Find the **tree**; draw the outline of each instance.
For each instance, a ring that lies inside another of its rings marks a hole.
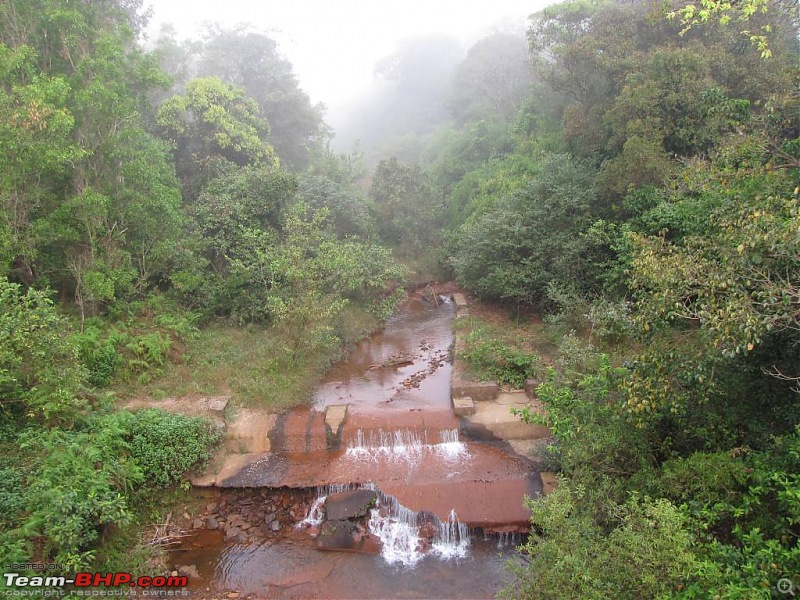
[[[508,301],[542,307],[546,302],[548,284],[567,281],[585,291],[592,289],[596,279],[589,258],[593,248],[585,234],[592,222],[590,209],[594,194],[594,174],[591,168],[567,155],[550,155],[542,158],[536,174],[525,184],[474,214],[459,229],[455,250],[450,259],[458,281],[483,298],[500,301]]]
[[[308,166],[311,157],[327,140],[329,133],[322,119],[323,107],[319,105],[313,107],[307,94],[301,90],[291,64],[279,54],[276,42],[265,34],[246,30],[244,26],[225,30],[216,24],[206,29],[199,51],[199,60],[195,68],[199,77],[212,76],[243,89],[248,97],[253,99],[259,108],[259,116],[270,124],[269,141],[284,167],[299,172]]]
[[[510,34],[496,33],[479,41],[470,48],[465,59],[460,63],[453,76],[447,104],[456,121],[460,123],[498,116],[506,120],[510,119],[520,108],[529,91],[531,80],[531,70],[527,58],[527,46],[524,38]]]
[[[370,191],[370,196],[376,204],[377,221],[381,238],[386,243],[400,247],[418,254],[422,251],[437,245],[443,223],[443,202],[431,186],[427,177],[418,165],[402,163],[394,157],[380,162],[376,168]]]
[[[165,101],[158,110],[157,121],[163,133],[175,147],[178,173],[184,183],[184,193],[189,198],[196,197],[203,185],[219,172],[220,167],[215,161],[241,166],[259,164],[278,166],[274,151],[267,141],[270,125],[260,117],[257,104],[245,94],[244,90],[226,83],[214,77],[207,77],[193,80],[187,84],[184,95],[177,95]],[[204,175],[205,170],[211,170],[210,175]]]

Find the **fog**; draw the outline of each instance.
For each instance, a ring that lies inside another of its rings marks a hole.
[[[227,27],[242,23],[251,24],[255,30],[266,33],[278,42],[280,51],[293,65],[301,86],[313,102],[327,105],[326,120],[336,131],[352,117],[350,109],[355,98],[374,94],[376,62],[396,51],[403,40],[442,34],[456,41],[465,53],[469,45],[481,37],[497,30],[523,32],[529,15],[552,3],[547,0],[500,0],[466,3],[455,0],[406,0],[401,3],[388,3],[363,0],[336,2],[317,0],[253,2],[249,0],[200,0],[189,4],[182,0],[150,0],[153,13],[148,32],[151,39],[155,37],[162,24],[172,23],[181,39],[197,37],[203,23],[217,22]]]

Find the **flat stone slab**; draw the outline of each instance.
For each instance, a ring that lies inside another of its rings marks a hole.
[[[452,398],[454,413],[457,416],[465,416],[475,414],[475,407],[472,398],[467,396],[467,397]]]
[[[528,398],[525,394],[524,390],[516,390],[509,392],[501,392],[494,401],[498,404],[505,406],[522,407],[528,404]]]
[[[475,414],[463,417],[467,422],[489,431],[494,437],[506,440],[512,440],[516,439],[529,440],[546,438],[551,436],[549,429],[543,426],[524,423],[519,416],[512,414],[511,409],[527,407],[534,412],[542,410],[541,404],[530,401],[524,393],[520,392],[501,393],[495,401],[475,402]]]
[[[492,381],[486,382],[481,382],[466,380],[454,377],[451,382],[451,393],[453,398],[470,397],[475,401],[485,401],[494,400],[498,395],[500,390],[498,384]]]
[[[196,416],[204,416],[210,418],[219,426],[224,427],[224,413],[230,400],[230,396],[216,396],[212,397],[187,397],[175,398],[171,397],[158,400],[147,398],[130,399],[119,404],[119,408],[129,410],[137,410],[151,408],[156,408],[168,412]]]
[[[332,521],[344,520],[364,517],[368,514],[371,508],[374,507],[377,499],[377,493],[372,490],[355,490],[329,495],[326,499],[324,505],[327,520]]]

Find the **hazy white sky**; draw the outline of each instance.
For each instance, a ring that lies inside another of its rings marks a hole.
[[[372,0],[177,0],[146,0],[154,9],[150,30],[152,35],[158,31],[160,23],[170,22],[176,27],[180,38],[192,37],[204,21],[215,21],[227,26],[245,22],[253,25],[257,30],[266,32],[279,42],[282,53],[292,62],[303,89],[309,93],[313,102],[323,102],[334,111],[370,84],[375,62],[393,51],[396,41],[421,33],[449,33],[466,42],[491,31],[499,24],[524,26],[527,15],[538,11],[554,0],[402,0],[395,2]]]

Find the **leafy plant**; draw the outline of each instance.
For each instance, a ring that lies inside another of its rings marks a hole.
[[[212,448],[220,440],[221,434],[213,424],[203,418],[169,413],[154,409],[147,409],[128,414],[124,418],[128,431],[126,438],[131,458],[141,469],[145,481],[156,486],[165,486],[178,480],[190,469],[208,460]]]

